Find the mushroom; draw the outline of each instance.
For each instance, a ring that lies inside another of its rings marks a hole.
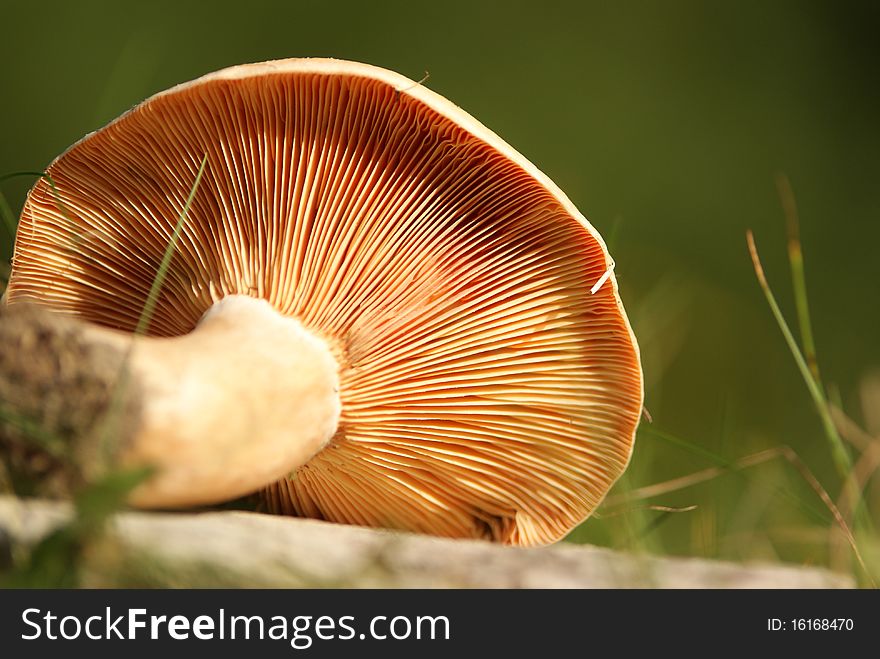
[[[464,111],[417,82],[374,66],[328,59],[293,59],[231,67],[157,94],[64,152],[31,191],[21,214],[7,303],[32,302],[69,317],[48,324],[65,328],[90,363],[120,364],[124,382],[115,388],[118,425],[101,441],[107,466],[156,465],[158,472],[131,495],[137,507],[177,507],[216,502],[258,491],[268,510],[341,522],[527,545],[557,541],[593,511],[628,463],[643,402],[638,346],[622,306],[604,240],[559,189],[529,161]],[[146,337],[134,333],[164,253],[182,214],[184,222]],[[203,159],[207,164],[189,207],[185,206]]]

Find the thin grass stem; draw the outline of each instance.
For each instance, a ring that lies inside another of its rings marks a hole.
[[[749,230],[747,234],[747,241],[755,272],[760,286],[812,398],[822,423],[823,429],[830,446],[833,460],[838,473],[842,479],[847,479],[852,467],[852,461],[833,421],[825,395],[819,383],[815,378],[790,329],[780,309],[766,278],[755,243],[753,233]]]
[[[162,287],[164,283],[190,208],[195,197],[198,188],[207,165],[207,154],[205,154],[198,169],[195,179],[183,208],[180,213],[155,276],[134,332],[135,336],[142,336],[147,332],[158,302]]]
[[[821,385],[821,380],[809,309],[808,296],[806,290],[806,283],[802,245],[800,239],[799,217],[794,196],[789,179],[783,174],[779,174],[776,180],[778,192],[781,200],[786,221],[787,233],[787,245],[795,304],[804,356],[813,378]]]

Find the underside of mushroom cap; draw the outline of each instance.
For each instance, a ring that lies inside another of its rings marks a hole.
[[[601,238],[558,188],[523,157],[455,105],[400,75],[358,63],[305,59],[246,65],[219,72],[154,96],[62,154],[28,196],[18,234],[8,301],[30,299],[109,327],[133,331],[203,157],[209,164],[189,210],[149,331],[168,337],[189,332],[212,303],[232,293],[263,298],[333,344],[340,364],[342,419],[334,440],[305,466],[264,492],[270,510],[343,522],[532,545],[557,540],[592,512],[628,463],[643,398],[638,348],[621,304],[614,275],[592,295],[611,262]]]

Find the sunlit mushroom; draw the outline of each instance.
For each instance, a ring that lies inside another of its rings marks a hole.
[[[158,94],[67,150],[32,189],[22,212],[7,302],[34,302],[77,319],[82,341],[117,355],[126,366],[126,423],[109,440],[112,465],[154,464],[160,470],[132,496],[140,507],[172,507],[220,501],[259,490],[269,510],[342,522],[531,545],[558,540],[593,511],[628,463],[642,403],[642,379],[637,345],[619,298],[610,256],[600,235],[543,173],[479,122],[423,85],[377,67],[335,60],[299,59],[232,67]],[[133,335],[162,258],[204,158],[207,165],[190,206],[146,338]]]

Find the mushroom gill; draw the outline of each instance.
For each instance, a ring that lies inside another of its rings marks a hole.
[[[53,183],[38,181],[23,210],[8,301],[31,300],[104,327],[132,332],[203,157],[209,163],[190,208],[148,332],[156,337],[190,333],[211,305],[232,294],[261,298],[329,344],[339,365],[341,419],[333,438],[315,457],[261,492],[268,510],[341,522],[530,545],[556,541],[593,511],[628,463],[643,398],[638,349],[621,304],[614,275],[593,295],[590,290],[609,268],[610,258],[600,237],[558,189],[519,154],[454,105],[400,76],[364,65],[324,60],[292,60],[232,68],[159,94],[73,146],[47,169]]]

